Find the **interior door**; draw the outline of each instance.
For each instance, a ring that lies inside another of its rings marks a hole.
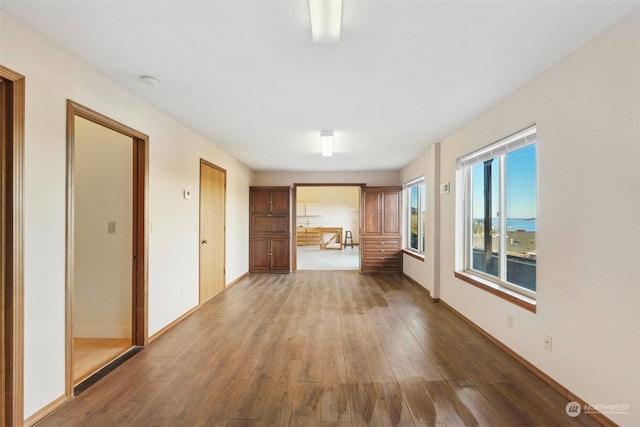
[[[225,204],[226,182],[226,171],[201,159],[200,178],[200,275],[199,281],[200,285],[200,304],[204,303],[224,290],[225,276]]]

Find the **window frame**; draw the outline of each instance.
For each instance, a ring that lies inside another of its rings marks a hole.
[[[403,184],[404,199],[403,214],[403,221],[405,225],[403,235],[403,251],[411,255],[416,255],[420,257],[424,257],[426,250],[426,222],[424,217],[426,214],[426,186],[425,177],[421,176]],[[412,188],[418,188],[418,205],[422,211],[418,213],[418,248],[411,247],[411,199],[410,195]]]
[[[488,288],[493,293],[499,292],[507,295],[506,300],[522,299],[528,304],[535,306],[537,291],[533,291],[517,284],[507,281],[507,255],[506,247],[507,214],[498,216],[499,241],[498,246],[498,275],[496,276],[473,268],[473,186],[472,170],[475,165],[491,159],[498,159],[498,213],[507,212],[507,201],[505,196],[507,191],[506,156],[510,153],[532,145],[537,145],[537,126],[533,125],[521,131],[462,157],[457,160],[457,168],[462,174],[462,188],[463,216],[462,269],[454,274],[459,278],[482,288]],[[538,158],[536,154],[536,172],[538,169]],[[536,182],[536,195],[538,187]]]

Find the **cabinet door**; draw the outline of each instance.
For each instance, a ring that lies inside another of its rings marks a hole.
[[[270,265],[271,270],[276,271],[290,271],[290,244],[288,238],[275,238],[271,239],[270,256],[271,260]]]
[[[401,191],[386,191],[381,194],[383,207],[382,220],[382,228],[381,233],[384,235],[401,235],[401,214],[402,210],[401,199]]]
[[[369,234],[378,234],[381,230],[380,217],[382,212],[381,209],[381,200],[379,192],[375,191],[367,191],[366,188],[363,192],[362,201],[362,234],[366,235]]]
[[[271,212],[274,214],[289,214],[290,193],[288,189],[286,190],[279,190],[270,192],[271,198]]]
[[[270,267],[270,259],[269,255],[270,249],[270,241],[266,238],[252,238],[250,241],[250,271],[255,272],[264,271],[268,271]]]
[[[252,213],[262,213],[266,214],[271,212],[271,192],[267,191],[253,190],[250,195],[251,209]]]

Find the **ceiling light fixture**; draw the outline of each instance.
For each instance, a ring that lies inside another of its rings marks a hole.
[[[312,36],[314,43],[330,44],[339,42],[340,38],[341,24],[342,0],[309,0]]]
[[[333,154],[333,131],[321,131],[320,136],[322,156],[325,157],[331,157]]]
[[[140,77],[141,81],[145,84],[151,87],[155,87],[159,86],[160,83],[158,79],[154,77],[145,75]]]

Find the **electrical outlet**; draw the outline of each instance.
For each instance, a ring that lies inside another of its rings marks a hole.
[[[508,314],[507,317],[507,325],[509,328],[513,328],[513,316],[512,314]]]
[[[116,233],[116,222],[114,221],[109,221],[108,224],[108,233],[111,234]]]
[[[545,349],[549,351],[552,351],[552,336],[548,335],[546,335],[544,336],[545,342]]]

